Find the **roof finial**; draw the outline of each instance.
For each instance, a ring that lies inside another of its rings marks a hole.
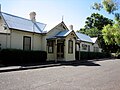
[[[63,23],[64,16],[62,14],[62,21]]]

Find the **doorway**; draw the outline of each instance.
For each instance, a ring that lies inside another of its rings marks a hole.
[[[57,46],[57,59],[63,59],[64,57],[64,41],[58,41]]]

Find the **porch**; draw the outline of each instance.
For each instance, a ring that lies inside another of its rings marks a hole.
[[[69,39],[67,38],[56,38],[52,39],[47,39],[47,61],[56,61],[54,62],[61,61],[74,61],[75,59],[75,40],[70,38]]]

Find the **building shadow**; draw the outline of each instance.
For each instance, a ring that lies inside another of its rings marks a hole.
[[[102,66],[99,64],[95,63],[95,61],[82,60],[81,61],[79,60],[75,60],[77,61],[65,62],[61,62],[60,61],[61,65],[68,66]]]
[[[51,67],[66,66],[75,66],[73,67],[82,66],[102,66],[99,64],[95,63],[95,61],[91,61],[83,60],[79,61],[81,60],[77,60],[75,61],[60,61],[56,62],[52,61],[39,63],[28,63],[30,64],[26,63],[28,64],[24,63],[26,64],[14,65],[5,65],[2,67],[9,67],[12,69],[6,69],[0,70],[0,73],[5,72],[17,71],[24,70],[34,69],[45,68]],[[11,66],[18,66],[21,68],[11,68]]]
[[[60,66],[64,66],[62,65],[67,66],[101,66],[101,65],[96,63],[96,61],[102,61],[104,60],[99,60],[95,59],[97,60],[82,60],[68,61],[56,61],[58,62],[53,61],[41,62],[34,63],[36,62],[29,63],[15,64],[2,64],[0,67],[4,67],[15,66],[27,67],[31,67],[29,66],[33,67],[31,66],[36,67],[42,66],[49,67]]]

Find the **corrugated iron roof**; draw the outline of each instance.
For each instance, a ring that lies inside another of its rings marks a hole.
[[[38,22],[34,22],[28,19],[27,19],[13,15],[2,12],[2,15],[9,28],[16,29],[24,31],[32,32],[39,33],[43,33],[44,27],[45,29],[46,24],[45,24]]]
[[[63,30],[65,31],[61,31],[54,36],[58,37],[66,37],[70,32],[71,34],[72,30]]]
[[[71,32],[73,31],[71,30],[63,30],[65,31],[61,31],[59,32],[53,36],[48,37],[47,39],[54,39],[60,37],[65,37]]]
[[[80,33],[76,32],[77,37],[78,35],[79,40],[87,42],[93,43],[93,42],[90,37],[90,36]]]

